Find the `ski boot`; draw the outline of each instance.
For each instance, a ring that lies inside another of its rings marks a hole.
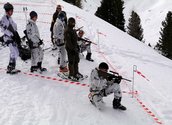
[[[60,67],[60,70],[58,71],[63,72],[68,72],[68,70],[67,66],[63,67]]]
[[[7,67],[7,72],[5,73],[10,74],[15,74],[21,72],[20,70],[15,69],[15,63],[9,63],[9,65]]]
[[[42,72],[47,71],[47,69],[42,67],[42,62],[38,62],[37,65],[38,69]]]
[[[37,66],[32,66],[31,65],[30,72],[34,73],[32,72],[37,72],[38,68]]]
[[[123,110],[127,110],[127,108],[125,106],[121,105],[121,98],[118,99],[114,98],[113,103],[113,108],[115,109],[119,109],[125,111]]]
[[[92,53],[87,53],[86,58],[86,60],[93,62],[95,60],[91,59],[91,57]]]
[[[79,74],[79,72],[75,75],[80,79],[84,77],[80,72]]]

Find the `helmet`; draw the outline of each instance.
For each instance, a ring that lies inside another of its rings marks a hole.
[[[108,67],[107,63],[103,62],[99,64],[99,69],[109,69],[109,65]]]
[[[31,19],[38,16],[36,12],[35,11],[31,11],[30,13],[30,17]]]
[[[4,8],[6,12],[7,12],[14,9],[13,5],[8,2],[5,4],[4,3]]]
[[[74,27],[75,25],[75,19],[72,17],[71,16],[68,20],[68,26],[70,26]]]

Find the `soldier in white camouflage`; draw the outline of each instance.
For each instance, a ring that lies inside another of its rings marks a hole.
[[[122,95],[119,82],[120,84],[122,77],[120,76],[116,77],[116,78],[112,75],[108,74],[108,69],[109,69],[108,65],[104,62],[100,63],[98,68],[96,68],[91,71],[90,80],[90,92],[89,96],[90,102],[94,105],[99,109],[101,109],[104,102],[103,101],[103,97],[105,97],[113,93],[114,95],[113,104],[113,108],[115,109],[126,110],[126,107],[122,105],[121,104]]]

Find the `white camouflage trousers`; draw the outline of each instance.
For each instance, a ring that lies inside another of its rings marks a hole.
[[[42,48],[40,47],[37,48],[31,49],[31,66],[37,66],[38,61],[39,62],[42,62],[43,58],[43,54],[44,56]]]
[[[67,57],[67,51],[66,53],[65,45],[61,45],[63,46],[57,46],[59,51],[58,50],[58,54],[60,59],[60,67],[64,68],[65,67],[67,66],[67,62],[66,57],[67,59],[66,55]]]
[[[120,90],[120,85],[116,83],[108,85],[105,89],[105,95],[107,96],[113,93],[114,93],[114,98],[119,99],[121,96],[122,98],[121,88]],[[99,92],[91,92],[92,94],[91,93],[92,97],[92,100],[96,106],[96,107],[101,108],[103,100],[103,97],[105,97],[101,94],[104,94],[100,92],[102,91],[97,91]]]
[[[15,63],[17,59],[18,55],[19,57],[19,52],[16,44],[15,43],[11,43],[7,46],[9,46],[10,52],[10,63]]]
[[[81,43],[80,48],[80,52],[83,53],[85,51],[87,51],[87,53],[91,53],[91,48],[90,44],[86,45],[82,45]]]

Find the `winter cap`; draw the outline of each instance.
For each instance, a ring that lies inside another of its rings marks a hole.
[[[57,5],[56,10],[61,9],[61,5]]]
[[[108,67],[107,63],[103,62],[101,63],[100,63],[98,68],[101,69],[109,69],[109,65]]]
[[[8,2],[5,4],[4,3],[4,8],[6,12],[7,12],[14,9],[13,5]]]
[[[59,15],[58,13],[58,18],[61,19],[67,18],[66,17],[66,12],[62,11],[60,11]]]
[[[35,11],[31,11],[30,13],[30,17],[31,19],[38,16],[36,12]]]
[[[71,16],[68,20],[68,26],[74,26],[75,22],[75,19],[72,17]]]

